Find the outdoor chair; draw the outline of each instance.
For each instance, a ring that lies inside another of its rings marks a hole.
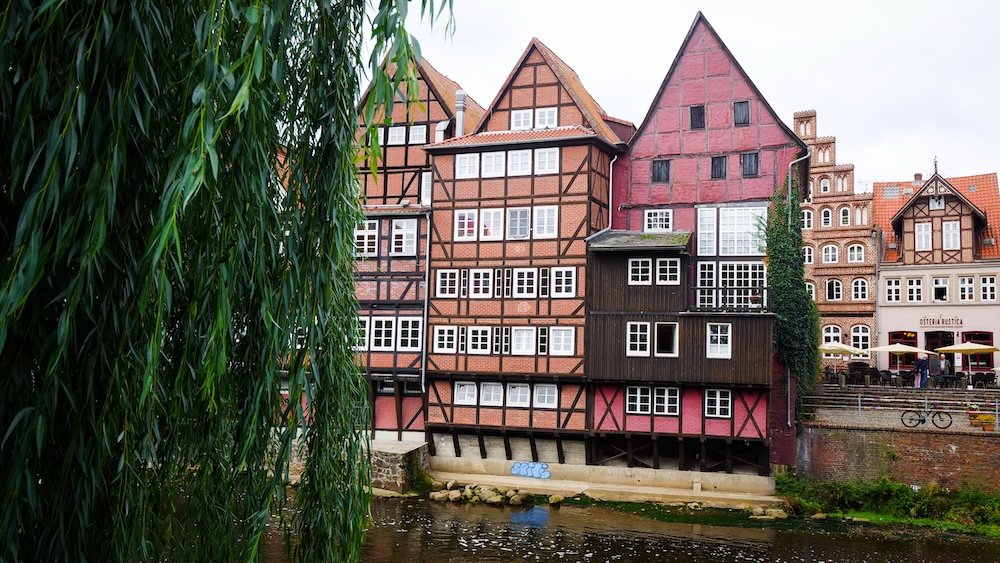
[[[972,375],[973,386],[977,388],[985,388],[987,383],[987,375],[981,372],[977,372]]]

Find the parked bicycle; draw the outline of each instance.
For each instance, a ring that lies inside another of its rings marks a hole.
[[[944,411],[930,410],[907,410],[902,413],[901,418],[902,425],[911,428],[927,423],[928,417],[934,426],[940,429],[944,429],[950,427],[953,421],[952,416],[948,413]]]

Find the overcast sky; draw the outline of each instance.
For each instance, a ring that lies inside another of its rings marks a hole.
[[[532,0],[455,0],[455,33],[449,38],[440,19],[432,28],[411,16],[411,32],[418,37],[424,57],[485,106],[489,104],[532,37],[537,37],[577,71],[585,86],[609,114],[640,124],[698,10],[702,11],[776,112],[789,125],[796,110],[816,109],[820,136],[837,136],[838,163],[854,163],[858,182],[906,180],[915,172],[931,173],[935,154],[943,176],[957,176],[997,172],[1000,160],[1000,2],[988,1],[797,2]]]

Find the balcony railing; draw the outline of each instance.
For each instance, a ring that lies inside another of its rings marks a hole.
[[[755,286],[753,287],[697,287],[692,290],[691,301],[692,310],[702,311],[767,312],[769,305],[768,287],[764,286]]]

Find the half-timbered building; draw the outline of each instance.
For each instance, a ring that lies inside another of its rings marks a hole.
[[[472,134],[425,147],[433,157],[434,219],[430,234],[430,291],[427,408],[427,433],[432,455],[584,463],[588,405],[584,367],[586,237],[606,227],[611,165],[635,127],[607,116],[582,85],[576,73],[541,42],[533,38]]]
[[[355,230],[357,261],[355,284],[360,307],[357,349],[371,385],[372,423],[375,437],[381,439],[424,439],[424,381],[426,328],[427,324],[428,228],[431,211],[431,162],[424,146],[463,134],[460,118],[477,121],[483,114],[481,106],[461,92],[458,84],[441,74],[423,58],[413,63],[417,76],[417,103],[394,103],[389,122],[377,129],[382,155],[376,171],[361,165],[358,173],[364,196],[365,220]],[[360,107],[364,107],[367,96],[362,96]],[[405,86],[399,99],[405,99]]]
[[[807,147],[783,124],[703,15],[698,14],[628,150],[615,169],[612,193],[613,229],[594,236],[589,243],[587,373],[592,389],[590,459],[592,463],[730,471],[752,468],[767,474],[771,463],[794,463],[794,437],[782,367],[774,361],[772,345],[773,316],[769,312],[763,228],[774,187],[784,182],[792,161],[807,154]],[[803,162],[798,180],[806,180],[808,164]]]

